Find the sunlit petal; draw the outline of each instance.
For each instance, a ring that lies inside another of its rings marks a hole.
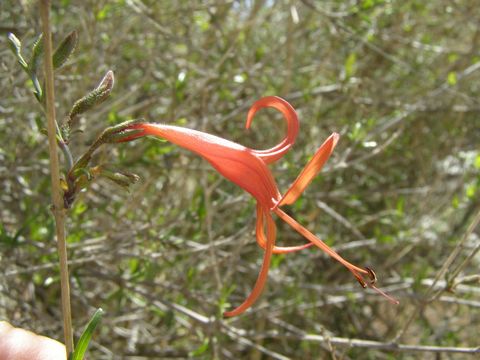
[[[274,211],[277,215],[299,233],[313,243],[322,250],[330,256],[339,262],[343,265],[349,270],[356,273],[357,272],[363,274],[368,275],[368,271],[362,268],[356,266],[350,263],[344,259],[337,253],[321,240],[279,208],[276,208]]]
[[[267,214],[269,210],[264,210],[258,202],[257,204],[257,211],[256,234],[256,239],[258,244],[262,249],[266,249],[266,237],[263,228],[263,221],[266,212]],[[309,242],[302,245],[285,247],[279,246],[275,246],[273,250],[273,254],[285,254],[303,250],[310,247],[314,245],[313,243]]]
[[[263,261],[257,280],[250,294],[242,304],[235,309],[224,314],[226,316],[239,315],[249,308],[259,297],[266,282],[272,254],[283,254],[301,250],[315,245],[346,267],[355,277],[363,287],[370,287],[394,303],[398,302],[375,286],[376,277],[373,270],[356,266],[347,261],[317,237],[284,212],[279,207],[286,204],[291,204],[298,198],[321,169],[330,156],[339,139],[339,135],[334,133],[323,143],[282,198],[275,181],[267,165],[281,158],[292,146],[298,133],[299,125],[296,113],[289,103],[279,97],[264,97],[254,103],[247,116],[246,128],[249,128],[257,111],[266,107],[275,108],[283,114],[287,124],[287,135],[278,145],[266,150],[254,150],[220,137],[195,130],[170,125],[136,122],[126,127],[122,127],[123,132],[119,142],[128,141],[144,136],[150,135],[162,138],[199,155],[205,159],[223,176],[251,194],[257,201],[256,241],[265,250]],[[308,240],[307,244],[297,246],[283,247],[275,247],[276,227],[271,214],[272,211]],[[264,231],[266,218],[267,235]],[[364,279],[370,277],[370,281]]]
[[[331,155],[339,139],[339,135],[337,133],[333,133],[318,149],[311,160],[307,164],[294,182],[287,191],[277,206],[280,206],[294,203],[318,173]]]
[[[266,249],[265,249],[263,262],[256,282],[250,294],[243,303],[233,310],[232,311],[224,312],[224,316],[227,317],[235,316],[240,314],[247,310],[258,298],[261,294],[267,280],[271,259],[273,253],[273,249],[275,245],[276,231],[276,227],[274,222],[270,214],[266,214],[267,224],[267,234]]]
[[[257,111],[263,108],[269,107],[274,108],[283,114],[287,124],[287,133],[284,139],[278,144],[270,149],[262,150],[251,150],[254,154],[262,159],[267,164],[275,162],[283,156],[291,147],[294,143],[299,130],[299,124],[298,117],[294,108],[286,101],[280,97],[272,96],[268,96],[256,101],[249,110],[245,127],[249,129]]]
[[[250,149],[236,143],[217,136],[194,130],[180,127],[161,124],[143,123],[139,123],[132,126],[133,129],[142,129],[145,135],[153,135],[167,140],[175,144],[200,155],[211,163],[211,164],[219,173],[251,194],[264,206],[268,208],[273,207],[280,197],[277,186],[270,171],[262,160],[258,157],[251,153]]]

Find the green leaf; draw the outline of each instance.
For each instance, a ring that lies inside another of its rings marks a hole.
[[[74,351],[69,355],[69,360],[83,360],[85,354],[91,339],[95,330],[99,323],[104,312],[100,307],[94,314],[87,325],[79,340],[78,341]]]
[[[344,65],[345,69],[345,76],[347,79],[351,77],[354,73],[356,69],[356,55],[355,53],[351,53],[347,58]]]
[[[404,197],[400,196],[397,202],[396,207],[397,212],[398,216],[403,216],[404,214],[405,201]]]
[[[203,354],[209,349],[209,345],[210,343],[209,338],[205,338],[200,346],[195,350],[189,354],[189,355],[193,357],[197,357]]]
[[[76,31],[72,31],[62,42],[59,46],[55,51],[53,55],[53,65],[55,69],[57,69],[64,65],[74,51],[76,47],[78,39],[78,35]]]
[[[280,264],[282,263],[285,258],[285,255],[281,254],[279,254],[274,256],[273,256],[271,260],[271,269],[274,269],[279,268]]]
[[[33,75],[37,73],[44,51],[44,47],[43,34],[40,34],[37,38],[33,45],[32,50],[32,54],[28,65],[29,67],[29,73]]]
[[[449,72],[447,78],[447,80],[448,84],[453,86],[454,85],[457,83],[457,77],[455,72]]]
[[[18,61],[24,70],[28,71],[28,65],[24,59],[21,53],[21,42],[13,33],[9,33],[8,36],[9,44],[12,51],[15,55],[16,56]]]
[[[210,17],[207,11],[200,11],[198,12],[194,12],[193,17],[195,24],[199,27],[202,32],[204,32],[208,30],[210,26]]]
[[[452,206],[454,209],[458,209],[460,204],[460,201],[458,196],[456,195],[455,194],[452,200]]]
[[[480,155],[477,155],[475,159],[475,160],[474,164],[475,168],[480,169]]]
[[[465,192],[466,195],[468,199],[473,199],[477,191],[477,188],[476,183],[472,183],[468,185],[467,186]]]
[[[32,76],[31,78],[34,89],[34,91],[33,91],[36,98],[40,103],[43,103],[43,89],[39,82],[39,81],[36,75],[32,74]]]
[[[112,10],[112,6],[110,4],[106,4],[101,10],[97,12],[96,17],[97,20],[102,21],[106,18],[111,11]]]

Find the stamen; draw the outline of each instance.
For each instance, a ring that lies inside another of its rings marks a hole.
[[[369,282],[368,287],[372,289],[384,297],[391,303],[397,305],[399,304],[399,301],[375,286],[376,282],[377,282],[377,278],[376,274],[373,269],[369,268],[370,267],[365,267],[366,270],[370,279],[370,284]],[[368,286],[366,283],[364,287],[362,283],[361,284],[364,288]]]
[[[386,293],[372,284],[369,287],[384,297],[391,303],[395,305],[398,305],[399,303],[399,301]]]

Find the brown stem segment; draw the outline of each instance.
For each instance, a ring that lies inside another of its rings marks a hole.
[[[50,164],[52,187],[53,212],[55,220],[57,242],[60,267],[61,293],[65,343],[67,352],[67,357],[73,350],[73,341],[71,320],[70,294],[67,255],[65,225],[65,213],[60,182],[60,173],[57,149],[56,132],[57,125],[55,115],[54,90],[54,82],[52,56],[52,47],[50,25],[50,0],[40,0],[39,4],[43,30],[44,48],[45,79],[46,83],[46,110],[50,160]]]

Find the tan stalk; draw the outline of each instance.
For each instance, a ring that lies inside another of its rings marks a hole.
[[[42,21],[44,45],[44,54],[46,97],[46,108],[48,139],[49,144],[50,164],[52,187],[53,212],[55,220],[56,233],[60,267],[61,293],[62,309],[64,328],[64,334],[67,356],[73,351],[73,341],[71,321],[70,293],[67,257],[66,237],[65,230],[65,210],[60,182],[60,175],[59,162],[57,150],[56,131],[55,105],[54,100],[54,83],[52,53],[52,46],[50,26],[50,0],[39,0],[40,12]]]

